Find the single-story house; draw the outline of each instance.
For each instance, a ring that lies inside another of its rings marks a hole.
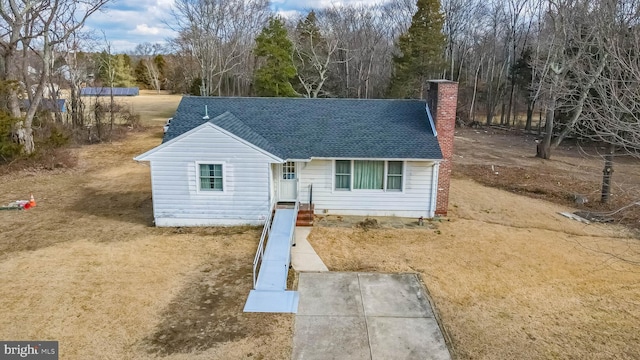
[[[276,202],[297,202],[308,205],[317,214],[423,217],[446,215],[451,167],[457,96],[457,83],[444,80],[430,81],[427,100],[392,100],[271,98],[183,97],[161,144],[133,159],[150,163],[154,218],[156,226],[193,226],[259,224],[265,220]]]

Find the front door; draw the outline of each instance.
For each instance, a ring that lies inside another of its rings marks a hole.
[[[295,162],[287,162],[281,165],[281,173],[280,184],[279,201],[297,201],[297,192],[298,184],[296,164]]]

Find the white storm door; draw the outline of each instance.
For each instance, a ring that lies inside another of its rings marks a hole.
[[[287,162],[281,165],[282,168],[280,182],[279,201],[297,201],[297,186],[298,182],[297,175],[296,162]]]

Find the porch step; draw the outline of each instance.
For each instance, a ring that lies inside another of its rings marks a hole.
[[[305,227],[309,226],[313,226],[314,221],[313,220],[308,218],[302,219],[298,218],[296,222],[296,226],[301,226]]]
[[[296,226],[313,226],[314,214],[314,208],[315,208],[313,204],[309,205],[310,204],[300,204],[296,224]]]

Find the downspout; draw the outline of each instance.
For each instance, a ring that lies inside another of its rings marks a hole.
[[[153,222],[154,226],[157,226],[156,221],[157,220],[156,213],[157,208],[156,204],[157,200],[156,201],[157,195],[156,197],[154,193],[156,189],[154,182],[154,179],[153,166],[151,161],[149,161],[150,175],[151,182],[152,196],[152,206]]]
[[[274,195],[274,191],[272,183],[273,182],[272,177],[273,179],[272,169],[272,165],[271,163],[267,163],[268,169],[268,208],[269,206],[268,212],[266,217],[265,215],[265,223],[268,216],[269,212],[273,211],[272,207]]]
[[[428,217],[433,219],[435,216],[435,211],[437,204],[438,180],[439,182],[439,166],[440,162],[435,162],[432,168],[432,179],[431,192],[430,205]]]

